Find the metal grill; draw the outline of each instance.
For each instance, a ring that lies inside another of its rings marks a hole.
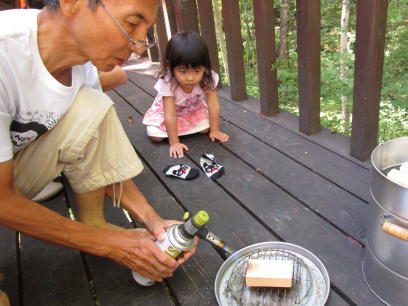
[[[310,270],[303,260],[290,251],[279,249],[261,249],[248,254],[244,257],[239,259],[231,274],[230,278],[227,282],[224,293],[230,305],[254,306],[265,305],[277,305],[281,306],[290,305],[303,305],[307,304],[310,294],[312,286],[312,278]],[[245,281],[245,277],[249,259],[280,260],[287,260],[293,262],[293,279],[291,288],[247,287]]]

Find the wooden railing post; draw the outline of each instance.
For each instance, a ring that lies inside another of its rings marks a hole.
[[[297,18],[297,41],[298,63],[298,76],[299,98],[299,130],[308,135],[314,134],[320,131],[320,30],[321,24],[320,19],[320,0],[296,0],[297,10],[296,14]]]
[[[201,33],[202,36],[206,43],[208,47],[211,61],[213,68],[217,73],[220,73],[220,70],[218,56],[216,36],[214,18],[213,12],[212,1],[210,0],[197,0]],[[218,83],[221,84],[221,82]]]
[[[27,1],[28,2],[29,1],[23,0],[15,0],[14,3],[15,8],[24,8],[24,9],[28,7]]]
[[[177,33],[177,26],[174,8],[174,0],[164,0],[166,8],[166,11],[170,29],[170,32],[172,36],[176,33]]]
[[[189,30],[192,31],[199,32],[198,23],[198,14],[196,2],[195,0],[180,0],[173,3],[174,11],[176,19],[177,27],[177,31],[185,31]]]
[[[152,62],[156,62],[160,60],[159,50],[158,50],[160,45],[159,42],[156,37],[157,37],[157,33],[156,35],[157,29],[157,24],[156,22],[148,31],[149,35],[148,38],[147,37],[149,43],[153,42],[149,37],[154,37],[157,44],[153,47],[149,49],[148,50],[147,54],[148,52],[149,60]],[[157,22],[157,17],[156,20]]]
[[[277,73],[276,68],[272,69],[272,65],[276,63],[276,56],[274,14],[274,0],[253,0],[256,34],[256,43],[259,81],[261,114],[269,116],[279,113],[278,102],[278,96]]]
[[[231,98],[234,100],[239,101],[247,98],[244,66],[243,57],[243,45],[241,33],[240,19],[239,0],[222,0],[222,13],[227,49],[230,84],[231,86]]]
[[[165,21],[163,6],[160,6],[159,9],[156,20],[155,35],[156,40],[157,38],[157,47],[159,55],[160,61],[162,61],[163,60],[165,56],[165,52],[168,40],[166,28]]]
[[[356,46],[354,81],[353,109],[351,147],[350,154],[360,160],[364,161],[368,159],[372,150],[376,145],[378,140],[379,118],[379,111],[383,68],[386,25],[388,4],[388,0],[358,0],[357,5]]]

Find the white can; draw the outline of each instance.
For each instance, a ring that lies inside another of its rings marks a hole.
[[[175,259],[179,256],[184,252],[192,249],[194,245],[194,239],[186,237],[181,233],[180,228],[181,224],[179,225],[174,225],[170,227],[166,233],[165,238],[162,242],[156,240],[156,245],[168,255]],[[150,286],[154,284],[154,281],[148,278],[143,276],[137,272],[132,271],[132,275],[135,281],[139,284],[143,286]]]

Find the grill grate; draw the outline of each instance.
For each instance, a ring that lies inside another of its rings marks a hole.
[[[310,270],[303,260],[290,251],[279,249],[259,249],[248,254],[244,257],[239,259],[235,267],[231,273],[230,278],[227,282],[224,293],[230,304],[231,305],[253,306],[266,305],[277,305],[281,306],[290,305],[305,305],[309,299],[312,285],[312,278]],[[285,260],[293,261],[293,280],[291,288],[277,288],[255,287],[247,287],[245,283],[245,277],[249,259]]]

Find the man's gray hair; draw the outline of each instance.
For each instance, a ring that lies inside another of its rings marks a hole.
[[[43,4],[51,11],[56,11],[59,9],[60,5],[59,0],[43,0]],[[88,0],[88,4],[90,8],[94,8],[102,1],[100,0]]]

